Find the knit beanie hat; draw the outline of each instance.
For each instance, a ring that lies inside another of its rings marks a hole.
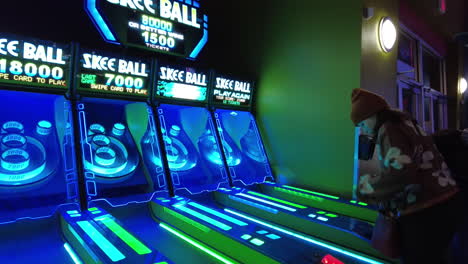
[[[381,111],[385,109],[390,109],[389,105],[384,98],[374,93],[358,88],[357,89],[353,89],[351,99],[352,97],[352,103],[351,118],[352,122],[356,125],[364,120]]]

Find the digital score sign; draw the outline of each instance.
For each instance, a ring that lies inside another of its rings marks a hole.
[[[158,74],[158,78],[156,90],[156,97],[163,98],[172,98],[194,101],[207,102],[208,80],[208,75],[206,72],[198,71],[196,69],[188,67],[177,67],[164,65],[159,67]]]
[[[235,79],[227,78],[222,76],[216,75],[214,81],[213,86],[211,90],[211,97],[212,103],[217,104],[233,106],[249,107],[251,105],[252,93],[253,86],[251,82],[243,81]]]
[[[82,51],[80,55],[79,80],[78,85],[78,90],[94,93],[108,93],[119,95],[148,97],[149,80],[151,72],[151,65],[149,61],[130,58],[126,58],[103,54],[94,52]]]
[[[0,83],[11,85],[30,86],[52,88],[67,89],[69,84],[69,75],[71,55],[71,45],[63,45],[43,40],[21,38],[13,35],[0,33]]]
[[[139,48],[195,59],[207,42],[208,34],[207,16],[203,14],[198,0],[187,0],[183,1],[177,0],[86,0],[86,10],[105,40],[112,43],[118,43]]]

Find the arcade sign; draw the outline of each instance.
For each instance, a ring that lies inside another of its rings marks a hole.
[[[195,59],[206,44],[208,39],[208,31],[207,16],[202,14],[198,0],[85,0],[85,7],[88,14],[101,34],[105,41],[116,44],[121,44],[158,52]]]
[[[251,105],[252,91],[253,87],[252,83],[235,79],[227,78],[222,76],[216,75],[211,93],[212,93],[211,97],[212,103],[217,104],[233,106],[237,106],[248,107]]]
[[[163,65],[159,66],[157,86],[156,89],[156,96],[160,98],[171,98],[195,101],[206,102],[207,98],[208,82],[208,73],[197,71],[196,69],[188,67],[176,67]]]
[[[151,70],[150,64],[148,61],[137,59],[131,59],[109,55],[95,53],[95,52],[82,51],[80,55],[79,76],[78,90],[94,93],[110,93],[119,95],[148,97],[149,78]]]
[[[69,82],[69,75],[71,55],[71,49],[70,45],[63,45],[51,42],[34,39],[17,37],[13,35],[0,33],[0,83],[11,85],[29,86],[53,88],[67,89]]]

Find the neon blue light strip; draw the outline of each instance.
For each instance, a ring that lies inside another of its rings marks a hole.
[[[354,163],[353,180],[353,198],[356,199],[357,199],[357,194],[356,196],[357,190],[357,188],[359,180],[359,160],[358,156],[359,146],[359,139],[360,129],[361,128],[357,127],[355,129],[355,137],[354,142],[355,140],[354,149],[354,155],[353,159],[354,159],[353,165]]]
[[[72,226],[68,224],[68,229],[71,233],[77,240],[89,255],[96,263],[98,260],[98,258],[97,257],[83,240],[76,232]]]
[[[189,202],[188,204],[194,207],[199,209],[216,216],[235,224],[241,226],[247,226],[248,224],[222,213],[194,202]]]
[[[204,32],[202,39],[200,41],[192,52],[189,57],[192,59],[194,59],[198,56],[202,49],[206,44],[208,40],[208,29],[205,28],[203,32]],[[204,20],[207,21],[208,18],[205,14],[204,16]]]
[[[211,224],[220,228],[226,231],[230,230],[233,228],[220,222],[214,219],[204,215],[198,212],[188,208],[182,205],[174,205],[174,206],[182,211],[187,213],[193,216]]]
[[[109,28],[108,26],[101,15],[97,9],[96,4],[96,0],[87,0],[86,7],[87,10],[91,18],[99,30],[99,31],[104,38],[105,39],[110,42],[115,42],[113,43],[119,44],[116,38]]]
[[[72,249],[68,243],[66,243],[65,242],[64,247],[72,259],[75,264],[82,264],[82,263],[79,258],[78,258],[76,254]]]
[[[96,244],[111,260],[115,262],[118,261],[125,259],[125,256],[108,240],[93,226],[87,221],[78,221],[77,223],[83,230]]]
[[[329,249],[335,251],[353,258],[358,259],[367,263],[376,264],[383,264],[383,263],[352,253],[330,245],[324,243],[298,233],[290,231],[262,221],[245,215],[230,209],[224,209],[225,211],[243,218],[249,220],[278,231],[292,236],[310,243]]]
[[[292,212],[296,212],[296,209],[282,205],[277,203],[271,202],[267,200],[262,199],[257,197],[242,193],[238,193],[235,195],[237,195],[249,198],[257,201],[271,205],[279,208],[287,210]]]
[[[229,195],[229,198],[236,201],[246,204],[271,213],[276,214],[278,213],[278,210],[273,208],[256,203],[251,201],[247,200],[231,195]]]

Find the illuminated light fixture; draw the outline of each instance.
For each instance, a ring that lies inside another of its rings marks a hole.
[[[65,243],[64,245],[64,249],[65,248],[67,252],[70,256],[75,264],[82,264],[82,263],[79,258],[78,258],[76,254],[72,249],[68,243]]]
[[[389,17],[385,17],[381,19],[379,26],[379,40],[381,48],[386,52],[390,52],[394,46],[396,42],[397,36],[397,30],[394,24],[390,18]]]
[[[459,83],[459,90],[460,94],[464,94],[468,87],[468,84],[465,78],[461,77],[463,78],[460,78]]]
[[[259,224],[275,230],[302,240],[337,252],[370,264],[382,264],[382,263],[363,256],[358,255],[333,246],[319,241],[307,236],[291,231],[282,228],[248,216],[230,209],[223,209],[227,212]]]
[[[236,262],[231,260],[211,249],[194,240],[180,232],[172,228],[166,224],[164,223],[160,223],[160,226],[164,229],[175,235],[185,241],[204,252],[218,260],[222,262],[223,263],[230,264],[234,264],[238,262]]]
[[[294,212],[298,211],[296,209],[286,206],[273,202],[271,202],[267,200],[262,199],[254,196],[242,193],[237,193],[236,195],[252,199],[269,205],[283,209],[289,211]]]

